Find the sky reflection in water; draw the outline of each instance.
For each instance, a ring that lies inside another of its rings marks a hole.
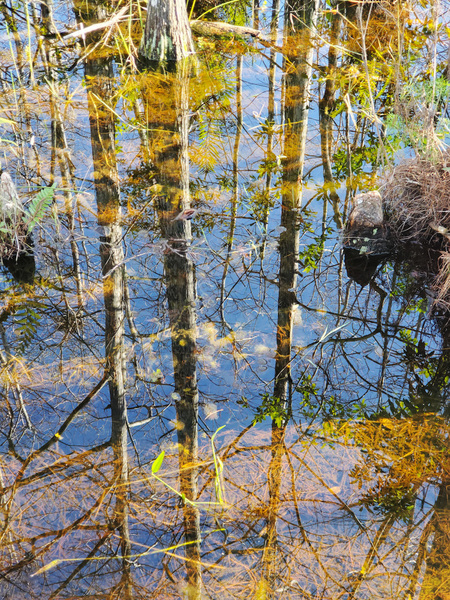
[[[432,77],[445,90],[445,21],[449,6],[398,7],[389,2],[357,8],[351,3],[321,3],[316,14],[283,7],[277,50],[239,39],[200,39],[197,66],[174,74],[132,70],[125,51],[125,25],[105,45],[104,30],[88,35],[85,46],[42,37],[26,21],[49,27],[45,14],[20,3],[16,12],[4,3],[1,65],[2,167],[10,173],[28,211],[38,190],[56,183],[56,190],[33,232],[36,271],[33,284],[3,267],[1,283],[0,524],[0,598],[371,598],[446,598],[450,593],[448,557],[448,313],[434,303],[432,263],[423,251],[382,261],[367,286],[359,286],[347,276],[340,235],[355,193],[379,187],[379,174],[412,152],[411,141],[423,107],[436,108],[437,131],[448,121],[442,105],[426,96]],[[59,31],[74,26],[74,15],[55,5],[54,22]],[[259,12],[259,28],[270,31],[270,10]],[[78,21],[101,18],[78,7]],[[194,208],[192,220],[176,217]]]

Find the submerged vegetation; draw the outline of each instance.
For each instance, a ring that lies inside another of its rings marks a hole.
[[[0,2],[0,211],[0,599],[245,598],[435,600],[450,596],[448,471],[450,335],[448,305],[450,207],[448,0],[395,1],[309,0],[265,3],[238,1],[104,2],[100,0],[24,2]],[[373,261],[365,255],[355,280],[340,248],[354,196],[378,189],[386,200],[397,251]]]

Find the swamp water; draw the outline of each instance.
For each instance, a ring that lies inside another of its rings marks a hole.
[[[3,267],[0,283],[0,599],[138,598],[449,599],[450,484],[448,407],[449,313],[436,303],[428,260],[384,260],[363,288],[348,277],[340,237],[355,193],[380,187],[379,175],[403,158],[439,145],[448,131],[447,33],[449,3],[330,2],[221,7],[214,18],[260,28],[273,46],[243,39],[197,39],[198,61],[174,72],[137,70],[135,57],[144,15],[141,5],[120,3],[102,16],[101,4],[1,3],[0,109],[2,168],[9,172],[26,207],[34,206],[34,279]],[[81,35],[76,24],[87,26],[121,12],[114,22]],[[41,189],[42,210],[32,204]]]

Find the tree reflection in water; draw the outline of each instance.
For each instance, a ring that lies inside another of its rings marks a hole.
[[[197,61],[168,71],[134,69],[143,17],[138,6],[103,2],[76,3],[67,23],[67,9],[57,3],[2,3],[1,105],[3,161],[26,202],[41,188],[56,183],[55,200],[35,230],[36,275],[34,281],[14,281],[6,271],[2,275],[0,318],[1,349],[0,598],[330,598],[436,599],[450,596],[448,557],[448,378],[449,318],[446,306],[433,304],[433,268],[424,251],[382,264],[362,289],[347,278],[340,250],[340,229],[346,223],[348,202],[355,193],[377,187],[377,172],[399,159],[398,147],[425,152],[417,125],[432,113],[435,136],[446,130],[447,54],[442,42],[448,3],[326,2],[308,1],[252,7],[253,25],[270,29],[271,48],[249,44],[245,38],[197,39]],[[247,10],[238,2],[233,14],[224,6],[215,17],[242,24]],[[61,38],[77,22],[86,30]],[[284,35],[277,41],[277,19]]]

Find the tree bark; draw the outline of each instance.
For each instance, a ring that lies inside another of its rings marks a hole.
[[[276,590],[279,570],[277,524],[280,507],[280,494],[282,463],[286,425],[289,419],[291,398],[291,365],[292,335],[295,298],[294,292],[297,279],[303,168],[305,155],[313,47],[312,33],[314,29],[318,6],[318,0],[311,0],[303,3],[288,3],[285,21],[285,36],[284,45],[287,57],[285,61],[284,116],[285,121],[282,184],[282,200],[281,223],[285,230],[280,237],[280,256],[277,337],[277,350],[275,364],[274,400],[279,411],[279,419],[272,419],[272,458],[268,474],[269,500],[267,519],[267,533],[263,556],[263,574],[264,594],[267,599],[278,597]],[[298,31],[294,31],[289,27],[292,22],[299,23]]]
[[[162,65],[169,67],[171,63],[184,59],[195,53],[187,12],[185,0],[152,0],[148,5],[146,24],[143,36],[140,44],[139,53],[141,60],[151,66]]]
[[[279,297],[278,302],[277,343],[274,395],[284,405],[288,397],[288,385],[290,381],[290,370],[292,335],[293,307],[295,298],[292,292],[295,288],[297,280],[300,224],[300,211],[302,200],[302,181],[305,156],[313,50],[311,35],[315,28],[319,0],[309,0],[305,2],[288,2],[285,23],[285,54],[284,119],[285,123],[283,161],[281,225],[285,230],[280,236]],[[297,23],[297,30],[292,30],[290,23]]]
[[[85,62],[85,72],[94,173],[94,181],[97,206],[97,220],[103,231],[100,240],[100,253],[103,282],[103,291],[105,310],[105,356],[111,407],[111,444],[113,451],[113,487],[116,499],[114,525],[119,532],[122,558],[122,576],[120,584],[121,597],[127,600],[132,597],[130,553],[131,547],[128,518],[128,461],[127,446],[128,436],[127,405],[125,393],[126,367],[124,351],[125,318],[124,297],[124,270],[123,233],[121,224],[120,187],[116,157],[115,134],[115,119],[113,107],[113,82],[114,76],[112,58],[105,59],[91,54]],[[99,4],[86,14],[78,13],[85,24],[94,20],[101,21],[106,17],[105,8]],[[88,43],[95,41],[95,34],[86,38]]]
[[[195,307],[196,298],[194,265],[188,254],[192,236],[190,220],[182,217],[190,208],[188,139],[189,119],[189,78],[186,64],[176,64],[175,72],[158,76],[158,88],[144,89],[145,110],[148,120],[148,154],[153,163],[150,168],[154,171],[152,182],[158,190],[154,198],[162,236],[166,241],[166,250],[164,256],[164,268],[171,339],[176,400],[177,436],[179,451],[179,490],[189,501],[196,502],[198,493],[198,408],[199,398],[197,380],[196,318]],[[186,595],[189,600],[201,600],[201,591],[200,515],[198,507],[184,502],[183,511],[186,564]]]

